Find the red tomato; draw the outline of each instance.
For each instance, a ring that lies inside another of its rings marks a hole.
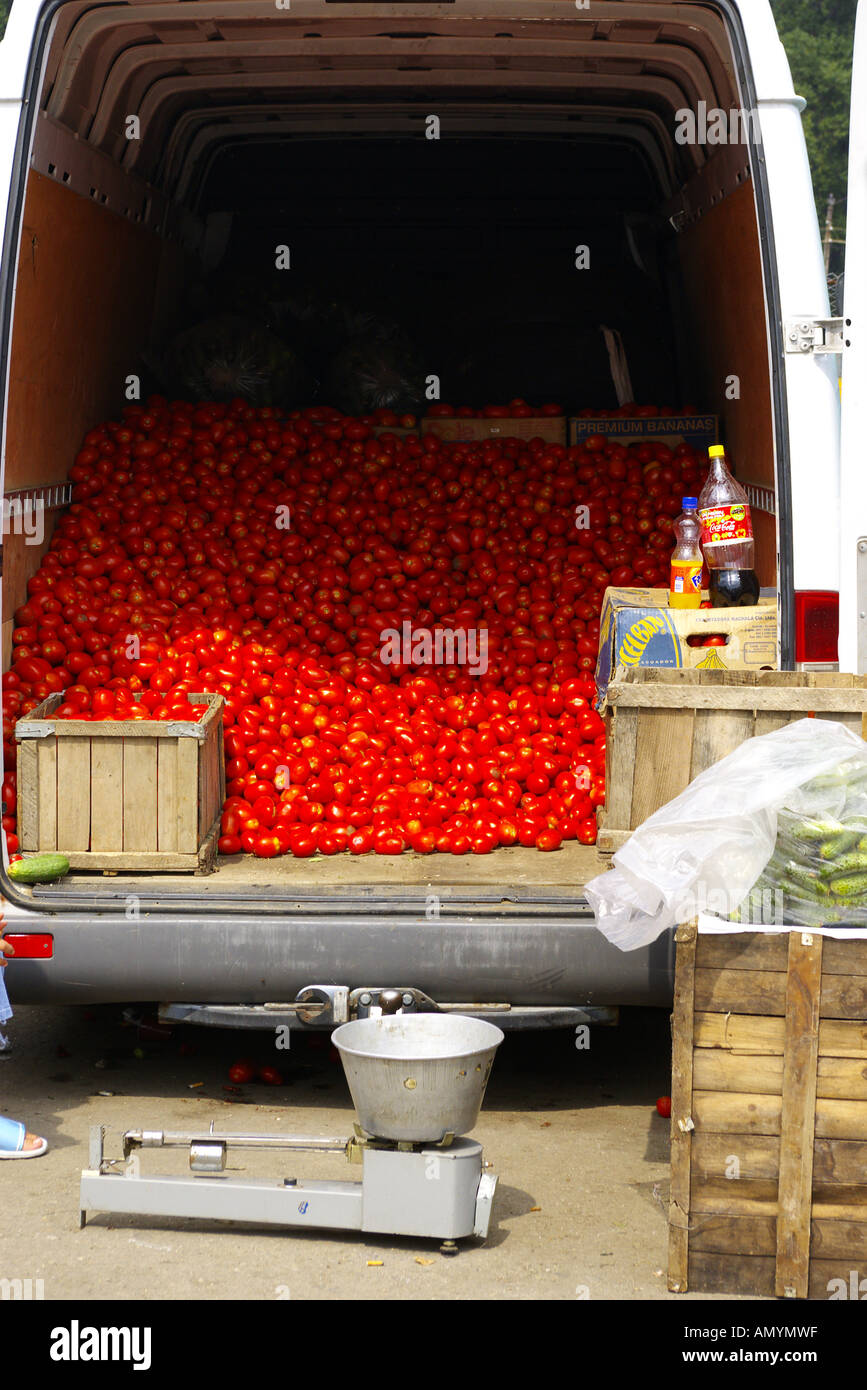
[[[670,1118],[671,1114],[671,1097],[666,1095],[658,1098],[656,1102],[656,1107],[658,1114],[664,1118]]]
[[[232,1083],[236,1085],[241,1085],[246,1084],[253,1080],[255,1073],[255,1068],[252,1062],[246,1060],[242,1060],[234,1063],[229,1069],[229,1078]]]
[[[279,1086],[284,1084],[284,1079],[280,1071],[276,1068],[272,1066],[264,1066],[259,1069],[258,1074],[258,1080],[267,1085]]]
[[[595,844],[597,836],[597,826],[595,816],[590,816],[578,822],[576,838],[583,844]]]

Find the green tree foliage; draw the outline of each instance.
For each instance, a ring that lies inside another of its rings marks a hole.
[[[834,223],[837,234],[844,225],[848,148],[849,98],[856,0],[772,0],[772,6],[780,35],[787,52],[796,91],[807,99],[803,120],[818,213],[823,226],[828,195],[833,193],[838,200]]]

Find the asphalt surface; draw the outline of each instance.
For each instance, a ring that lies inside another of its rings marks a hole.
[[[488,1240],[466,1242],[458,1258],[444,1258],[436,1241],[276,1230],[211,1221],[90,1214],[85,1230],[79,1230],[78,1180],[87,1163],[89,1126],[106,1126],[106,1154],[120,1156],[120,1136],[126,1128],[216,1129],[336,1134],[351,1133],[353,1112],[340,1061],[326,1036],[293,1034],[291,1051],[276,1052],[273,1037],[184,1027],[161,1039],[125,1019],[113,1006],[97,1009],[21,1007],[8,1027],[14,1053],[0,1062],[0,1110],[50,1140],[50,1152],[39,1160],[0,1163],[0,1279],[32,1279],[45,1300],[470,1300],[678,1299],[666,1290],[669,1125],[655,1110],[656,1097],[669,1091],[670,1042],[668,1013],[660,1010],[624,1010],[619,1027],[592,1029],[588,1048],[577,1048],[571,1031],[508,1035],[497,1056],[476,1137],[499,1180]],[[361,1175],[340,1156],[234,1153],[229,1166],[248,1175],[351,1178]],[[241,1056],[281,1068],[286,1084],[278,1088],[255,1083],[230,1092],[228,1067]],[[143,1152],[142,1171],[184,1172],[184,1153]]]

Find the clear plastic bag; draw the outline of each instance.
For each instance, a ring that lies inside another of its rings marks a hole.
[[[600,931],[623,951],[647,945],[672,926],[703,911],[740,921],[772,925],[867,924],[867,746],[855,733],[833,720],[804,719],[748,741],[697,777],[681,794],[649,817],[613,857],[614,868],[592,880],[585,889]]]

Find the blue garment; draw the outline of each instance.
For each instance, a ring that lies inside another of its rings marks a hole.
[[[12,1017],[13,1012],[10,1006],[4,980],[5,969],[0,968],[0,1024]]]

